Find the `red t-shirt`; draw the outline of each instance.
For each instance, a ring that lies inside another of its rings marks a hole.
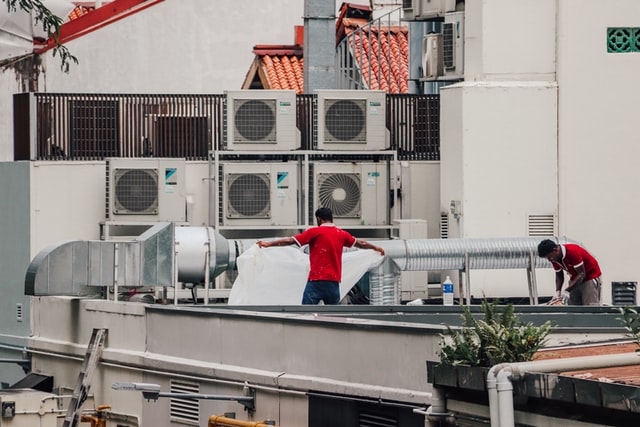
[[[314,281],[321,280],[339,282],[341,281],[343,247],[351,247],[356,243],[356,239],[349,233],[339,228],[334,223],[325,223],[319,226],[311,228],[293,237],[301,247],[309,243],[310,265],[310,271],[308,277],[308,281]]]
[[[584,248],[576,244],[561,244],[562,258],[559,262],[551,262],[556,273],[564,269],[569,273],[571,280],[577,275],[575,268],[583,264],[586,276],[584,280],[589,280],[597,278],[601,276],[601,271],[598,263],[594,257]]]

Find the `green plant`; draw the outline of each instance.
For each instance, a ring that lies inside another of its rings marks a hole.
[[[77,58],[71,54],[67,47],[61,44],[58,39],[60,27],[63,23],[62,19],[51,12],[44,4],[42,0],[3,0],[6,4],[9,12],[15,12],[20,9],[33,14],[35,21],[41,23],[43,30],[47,33],[48,37],[53,37],[55,44],[53,51],[53,56],[59,55],[61,60],[61,68],[65,73],[69,71],[69,66],[70,62],[78,63]]]
[[[617,311],[623,316],[621,318],[617,318],[622,324],[627,331],[629,332],[628,336],[633,339],[637,346],[636,352],[640,352],[640,317],[637,310],[633,308],[624,306],[626,307],[616,307]]]
[[[478,320],[473,316],[469,307],[463,307],[463,325],[457,330],[446,324],[447,334],[441,334],[440,351],[441,364],[455,365],[460,364],[489,367],[501,363],[528,361],[532,359],[535,352],[543,346],[552,329],[551,322],[547,321],[542,326],[536,326],[530,323],[522,323],[515,314],[515,310],[512,304],[506,305],[500,314],[497,309],[499,301],[490,303],[483,299],[481,306],[483,314],[483,319]]]

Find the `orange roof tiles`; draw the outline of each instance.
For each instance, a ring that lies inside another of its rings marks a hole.
[[[72,12],[68,15],[69,20],[73,20],[79,18],[79,17],[91,12],[91,11],[95,10],[95,6],[77,5],[76,5]]]
[[[270,89],[287,89],[294,90],[298,93],[302,93],[304,88],[303,73],[303,58],[292,55],[264,55],[261,59],[264,73],[267,75]]]
[[[351,53],[357,63],[365,86],[373,90],[383,90],[389,93],[408,93],[409,86],[408,63],[408,27],[395,25],[389,26],[371,25],[371,10],[368,6],[343,3],[336,24],[336,43],[340,43],[347,36]],[[243,88],[282,89],[296,90],[297,94],[304,91],[303,68],[303,27],[296,27],[295,45],[256,45],[253,50],[256,56],[243,84]]]

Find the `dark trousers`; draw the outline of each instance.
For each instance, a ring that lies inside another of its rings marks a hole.
[[[308,281],[303,294],[302,305],[317,305],[321,300],[326,304],[338,304],[340,299],[339,290],[339,282],[327,281]]]

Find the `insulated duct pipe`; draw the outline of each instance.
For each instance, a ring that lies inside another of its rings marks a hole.
[[[544,360],[537,361],[501,364],[493,366],[488,372],[486,381],[488,392],[490,411],[491,427],[515,427],[515,421],[513,399],[513,387],[512,380],[519,380],[528,372],[545,373],[591,369],[632,365],[640,365],[640,352],[613,354]]]

